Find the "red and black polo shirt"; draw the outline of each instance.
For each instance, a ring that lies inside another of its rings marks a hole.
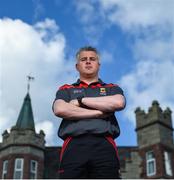
[[[120,133],[120,129],[116,118],[114,114],[114,113],[109,117],[101,119],[94,118],[94,119],[71,120],[63,119],[60,125],[58,132],[58,136],[63,139],[65,139],[69,136],[73,136],[72,137],[84,134],[89,134],[106,135],[110,135],[114,138],[118,137]],[[123,91],[118,85],[112,84],[108,84],[104,83],[100,78],[97,82],[94,82],[90,84],[89,85],[79,79],[74,83],[70,85],[66,84],[60,87],[56,94],[56,96],[55,100],[59,99],[63,99],[64,101],[69,102],[74,99],[76,99],[79,97],[98,97],[111,95],[120,94],[124,96]]]

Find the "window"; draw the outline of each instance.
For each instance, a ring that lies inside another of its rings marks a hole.
[[[156,161],[154,155],[155,154],[151,151],[150,151],[146,153],[146,163],[147,167],[146,165],[147,176],[151,176],[156,174]]]
[[[15,164],[14,175],[14,179],[22,179],[23,177],[23,162],[24,160],[20,158],[21,159],[18,158],[16,159],[15,160]]]
[[[6,161],[3,161],[3,166],[2,175],[2,179],[7,179],[7,175],[8,167],[8,160],[4,160]]]
[[[36,179],[37,177],[37,169],[38,165],[37,161],[31,160],[30,165],[30,179]]]
[[[173,175],[172,171],[171,160],[171,154],[169,152],[165,151],[164,154],[165,166],[165,170],[167,175],[172,176]]]

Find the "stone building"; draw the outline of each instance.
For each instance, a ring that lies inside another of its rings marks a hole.
[[[139,178],[158,178],[174,178],[174,150],[173,131],[171,114],[171,110],[168,108],[163,111],[159,105],[158,101],[153,101],[152,105],[149,109],[147,113],[139,108],[135,109],[136,118],[137,146],[138,147],[133,147],[119,148],[121,158],[123,155],[126,159],[121,159],[122,167],[122,178],[133,178],[131,179]]]
[[[122,178],[128,179],[145,178],[174,178],[174,154],[173,131],[171,114],[171,110],[168,108],[163,111],[160,107],[157,101],[153,101],[152,105],[146,113],[138,107],[135,112],[136,118],[137,146],[126,146],[118,147],[122,176]],[[11,128],[9,133],[6,129],[2,135],[2,143],[0,143],[0,178],[5,179],[5,178],[12,179],[12,178],[19,179],[41,179],[45,178],[50,179],[58,179],[59,155],[62,147],[49,147],[45,146],[45,135],[43,131],[38,134],[36,133],[30,97],[29,93],[26,94],[16,125]]]
[[[5,130],[2,136],[3,140],[0,146],[0,178],[14,179],[18,179],[38,178],[43,178],[44,164],[45,141],[44,138],[45,134],[42,130],[38,135],[35,131],[35,127],[30,98],[28,92],[25,98],[18,118],[16,125],[12,127],[10,133]]]

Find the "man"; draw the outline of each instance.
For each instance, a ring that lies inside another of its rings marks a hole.
[[[104,83],[98,76],[100,64],[99,54],[95,48],[88,46],[89,47],[84,47],[79,50],[76,55],[77,62],[76,63],[76,68],[79,73],[79,79],[74,84],[61,86],[56,94],[56,98],[53,104],[53,111],[56,116],[63,118],[58,133],[59,137],[63,139],[64,142],[60,156],[60,165],[59,172],[60,178],[119,178],[119,162],[117,150],[114,140],[120,133],[118,124],[114,112],[124,109],[125,105],[125,100],[122,89],[117,85]]]

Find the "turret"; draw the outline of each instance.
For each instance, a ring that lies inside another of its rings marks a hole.
[[[136,117],[136,125],[137,137],[139,149],[139,154],[142,160],[142,162],[140,166],[142,167],[142,172],[140,176],[140,178],[158,178],[156,179],[165,178],[174,178],[174,150],[173,135],[173,131],[171,113],[172,113],[170,109],[168,107],[167,109],[163,111],[159,105],[158,101],[153,101],[151,106],[146,114],[144,110],[141,110],[139,106],[135,111]]]
[[[163,111],[159,105],[159,104],[157,101],[153,101],[152,104],[153,105],[149,108],[147,113],[145,113],[145,111],[140,109],[139,107],[135,110],[136,118],[136,128],[138,141],[138,145],[141,147],[143,147],[151,145],[157,143],[161,143],[169,145],[173,144],[173,131],[171,113],[172,113],[170,109],[168,107],[167,109]]]
[[[41,129],[40,133],[36,133],[34,119],[29,92],[29,87],[25,98],[22,106],[17,120],[16,125],[11,128],[9,133],[6,129],[2,135],[2,142],[0,146],[0,176],[2,173],[2,179],[6,178],[11,179],[28,179],[32,178],[37,179],[42,179],[43,177],[44,164],[45,134]]]

